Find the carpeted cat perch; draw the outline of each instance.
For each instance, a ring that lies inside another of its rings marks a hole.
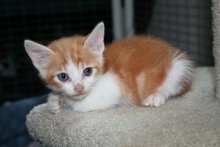
[[[83,113],[75,112],[65,109],[57,114],[51,114],[47,109],[46,103],[36,107],[28,114],[26,123],[30,134],[38,141],[44,145],[53,147],[80,146],[176,146],[220,146],[220,63],[220,0],[213,0],[213,22],[214,44],[215,68],[208,67],[198,68],[195,70],[192,89],[189,93],[180,98],[168,100],[166,104],[156,108],[136,107],[122,107],[109,109],[104,111],[100,111]]]

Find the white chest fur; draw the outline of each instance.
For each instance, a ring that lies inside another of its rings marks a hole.
[[[85,112],[94,110],[98,110],[108,108],[118,104],[120,101],[121,95],[121,91],[117,78],[113,73],[109,72],[100,77],[99,79],[91,90],[91,91],[87,96],[87,97],[79,101],[75,101],[70,99],[65,99],[65,103],[67,103],[72,109],[76,111]]]

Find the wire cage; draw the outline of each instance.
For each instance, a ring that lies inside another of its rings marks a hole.
[[[131,0],[72,0],[64,0],[60,1],[52,0],[46,0],[42,1],[34,0],[1,0],[0,3],[0,56],[0,99],[1,105],[6,101],[15,100],[35,95],[44,95],[48,92],[39,77],[24,49],[23,43],[24,39],[30,39],[46,45],[46,44],[55,39],[65,36],[69,36],[75,34],[88,34],[94,26],[100,21],[104,21],[106,27],[105,38],[106,43],[134,34],[147,34],[159,37],[166,40],[181,49],[187,51],[198,66],[202,66],[213,65],[212,48],[211,13],[211,2],[204,0],[168,0],[164,1],[160,0],[141,0],[137,1]]]
[[[106,43],[135,34],[143,34],[155,36],[163,39],[171,43],[176,47],[186,51],[190,55],[197,66],[212,66],[214,63],[212,55],[212,39],[211,16],[211,1],[203,0],[140,0],[136,1],[132,0],[64,0],[60,1],[56,0],[46,0],[42,1],[36,0],[0,0],[0,82],[0,127],[0,146],[22,147],[27,145],[32,141],[25,126],[25,116],[33,106],[45,101],[48,91],[38,76],[38,72],[33,66],[30,59],[26,53],[23,44],[25,39],[30,39],[46,45],[53,40],[65,36],[70,36],[76,34],[87,35],[99,21],[105,22],[105,41]],[[7,105],[7,102],[21,99],[26,99]],[[33,96],[38,96],[40,97],[28,98]]]

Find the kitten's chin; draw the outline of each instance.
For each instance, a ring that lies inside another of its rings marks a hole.
[[[87,97],[88,93],[84,93],[82,94],[72,95],[68,95],[68,97],[69,99],[79,101]]]

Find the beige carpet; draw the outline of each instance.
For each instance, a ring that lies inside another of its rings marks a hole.
[[[68,110],[64,110],[55,115],[48,112],[45,103],[34,108],[27,117],[27,126],[31,135],[37,140],[47,146],[55,147],[84,146],[136,146],[145,146],[149,147],[160,146],[171,146],[176,147],[181,146],[197,147],[220,146],[220,104],[214,96],[215,83],[214,72],[214,68],[198,68],[195,72],[192,90],[183,97],[175,99],[170,99],[165,105],[156,108],[138,107],[122,107],[110,109],[104,111],[81,113]]]

